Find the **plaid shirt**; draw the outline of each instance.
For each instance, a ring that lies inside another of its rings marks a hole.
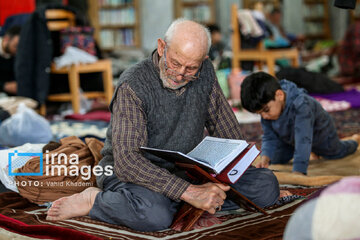
[[[129,182],[143,186],[153,191],[161,193],[174,200],[179,200],[181,196],[190,184],[190,183],[170,173],[167,169],[161,168],[155,165],[149,160],[142,156],[140,152],[139,147],[147,145],[147,137],[146,116],[145,112],[142,108],[142,102],[126,82],[118,88],[117,96],[114,100],[113,108],[112,127],[112,138],[115,172],[119,179],[124,182]],[[217,81],[215,81],[211,92],[208,110],[208,116],[205,125],[210,135],[217,137],[235,139],[242,139],[241,129],[232,110],[224,96]],[[179,90],[179,95],[186,90],[186,86]]]
[[[338,56],[339,60],[339,63],[342,75],[350,75],[356,77],[360,77],[360,60],[359,62],[360,56],[360,22],[356,22],[346,31],[345,36],[342,42],[340,47]]]

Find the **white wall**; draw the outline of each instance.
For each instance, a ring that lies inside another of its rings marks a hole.
[[[303,11],[303,0],[283,0],[283,25],[286,32],[296,34],[303,34],[304,32]]]
[[[140,0],[141,15],[140,16],[140,25],[141,29],[140,31],[142,46],[142,48],[148,52],[150,52],[156,48],[157,44],[157,39],[164,36],[165,32],[170,24],[173,20],[174,16],[173,11],[173,0]]]
[[[226,44],[230,46],[231,32],[231,5],[235,3],[238,7],[238,8],[242,7],[242,0],[216,0],[216,18],[218,25],[221,29],[223,35],[223,39]]]
[[[334,40],[338,41],[342,39],[345,33],[345,32],[349,25],[349,10],[341,9],[333,6],[333,2],[331,0],[331,3],[329,13],[331,17],[330,22],[330,28],[332,36]]]

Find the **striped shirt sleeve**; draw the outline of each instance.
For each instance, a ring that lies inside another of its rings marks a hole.
[[[139,148],[147,145],[147,138],[146,117],[142,107],[142,103],[133,90],[125,82],[118,90],[116,99],[114,101],[112,115],[112,140],[115,172],[119,179],[124,182],[129,182],[143,186],[149,189],[162,194],[174,200],[179,200],[181,196],[190,184],[186,181],[172,174],[167,170],[154,165],[152,162],[141,155]]]

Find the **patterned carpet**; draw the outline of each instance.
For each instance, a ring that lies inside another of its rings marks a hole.
[[[356,109],[351,109],[344,111],[334,112],[330,113],[330,114],[334,120],[337,130],[339,137],[341,138],[350,136],[356,133],[360,133],[360,108]],[[248,124],[241,124],[243,130],[243,134],[246,140],[249,141],[257,142],[258,148],[261,143],[261,139],[262,131],[260,123],[250,123]]]

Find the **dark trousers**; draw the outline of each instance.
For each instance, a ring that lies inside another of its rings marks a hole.
[[[333,138],[335,139],[330,139],[322,144],[316,146],[311,149],[316,154],[325,158],[326,159],[339,159],[347,156],[354,153],[357,150],[358,144],[355,140],[340,140],[337,138]],[[280,142],[277,148],[273,154],[273,158],[271,160],[271,164],[284,164],[288,162],[293,158],[294,154],[294,147],[286,143]]]
[[[122,225],[126,226],[135,230],[144,231],[156,231],[166,229],[171,225],[174,215],[179,210],[180,203],[172,200],[159,193],[153,191],[138,185],[130,183],[124,183],[118,180],[115,174],[105,179],[103,191],[99,193],[96,197],[94,205],[89,214],[90,218],[113,224]],[[237,190],[260,207],[272,206],[277,200],[279,196],[279,185],[277,180],[273,173],[268,169],[256,168],[250,167],[243,175],[238,182],[231,186]],[[226,210],[238,209],[239,207],[230,200],[226,200],[221,209]]]

